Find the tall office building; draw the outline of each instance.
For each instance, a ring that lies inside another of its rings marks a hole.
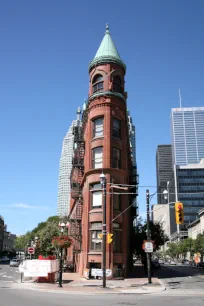
[[[73,148],[74,144],[73,127],[79,124],[80,126],[80,116],[81,112],[80,107],[77,111],[77,120],[74,120],[71,125],[63,141],[62,150],[60,161],[59,177],[58,190],[58,194],[57,215],[60,216],[66,216],[69,214],[70,202],[70,189],[71,191],[70,182],[70,177],[72,169]]]
[[[194,108],[173,108],[171,112],[172,130],[173,161],[175,165],[183,165],[199,163],[202,158],[204,158],[204,107],[196,107]]]
[[[163,192],[164,190],[168,190],[170,194],[169,197],[169,202],[173,202],[175,198],[174,194],[175,190],[174,185],[174,177],[172,159],[172,146],[170,145],[158,145],[156,155],[156,162],[157,182],[157,188],[159,191],[157,195],[158,199],[158,204],[163,204],[166,202],[164,198]]]
[[[171,112],[172,142],[173,165],[174,169],[175,185],[176,200],[181,201],[184,205],[184,225],[180,225],[180,230],[185,229],[188,224],[196,219],[197,214],[202,207],[204,207],[203,168],[203,161],[201,161],[204,157],[204,107],[197,107],[193,108],[173,108]]]
[[[178,196],[178,200],[184,204],[184,226],[194,221],[197,217],[198,212],[204,207],[204,158],[199,163],[186,165],[187,166],[177,166],[176,169],[177,184]]]

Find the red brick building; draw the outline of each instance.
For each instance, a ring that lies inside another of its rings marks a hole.
[[[107,183],[107,207],[106,211],[107,225],[107,232],[114,233],[114,240],[112,244],[107,244],[106,265],[111,271],[113,277],[121,275],[127,276],[131,268],[132,262],[131,235],[136,209],[132,207],[122,214],[121,212],[131,205],[136,196],[137,188],[130,187],[129,191],[111,187],[111,184],[136,184],[136,172],[134,178],[131,156],[127,117],[127,106],[126,102],[127,94],[125,90],[125,77],[126,67],[120,57],[111,37],[108,26],[107,25],[105,35],[97,52],[89,67],[89,96],[82,115],[82,123],[73,129],[75,148],[71,180],[72,192],[69,218],[70,222],[69,234],[74,237],[72,247],[68,249],[68,261],[73,262],[77,272],[84,276],[86,269],[101,268],[102,258],[102,241],[99,235],[102,231],[103,197],[100,182],[100,176],[102,172],[105,174]],[[120,214],[121,214],[115,221],[112,220]],[[134,195],[126,194],[127,193],[134,193]]]

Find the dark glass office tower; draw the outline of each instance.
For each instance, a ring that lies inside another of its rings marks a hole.
[[[156,163],[157,179],[158,199],[158,204],[163,204],[167,202],[164,198],[163,191],[166,190],[170,193],[168,201],[172,203],[175,199],[174,192],[175,194],[174,181],[174,177],[172,161],[172,146],[170,145],[158,145],[157,149],[156,158]]]
[[[199,164],[193,164],[185,166],[177,166],[177,180],[178,200],[184,204],[184,221],[185,225],[186,225],[195,220],[199,211],[204,207],[204,160],[203,158]]]

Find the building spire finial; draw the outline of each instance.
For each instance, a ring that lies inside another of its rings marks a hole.
[[[80,121],[81,110],[80,107],[78,107],[77,112],[77,121]]]
[[[106,34],[109,34],[110,33],[109,28],[109,26],[107,22],[106,25]]]

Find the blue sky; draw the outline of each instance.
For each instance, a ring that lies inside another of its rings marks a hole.
[[[131,112],[137,131],[137,158],[141,186],[156,186],[155,156],[157,144],[170,144],[170,108],[179,106],[178,88],[181,88],[183,106],[204,106],[204,63],[203,59],[204,49],[203,35],[204,23],[204,1],[177,0],[165,1],[159,0],[127,1],[117,0],[97,2],[91,0],[84,1],[48,0],[20,1],[0,1],[0,144],[0,214],[4,216],[9,230],[19,235],[32,228],[39,222],[56,213],[59,163],[63,138],[71,122],[76,116],[76,109],[88,95],[88,65],[94,56],[105,32],[105,23],[109,23],[111,34],[122,58],[127,65],[126,86],[128,93],[128,107]],[[141,215],[145,210],[145,188],[141,187],[139,199]],[[152,194],[157,188],[150,188]]]

